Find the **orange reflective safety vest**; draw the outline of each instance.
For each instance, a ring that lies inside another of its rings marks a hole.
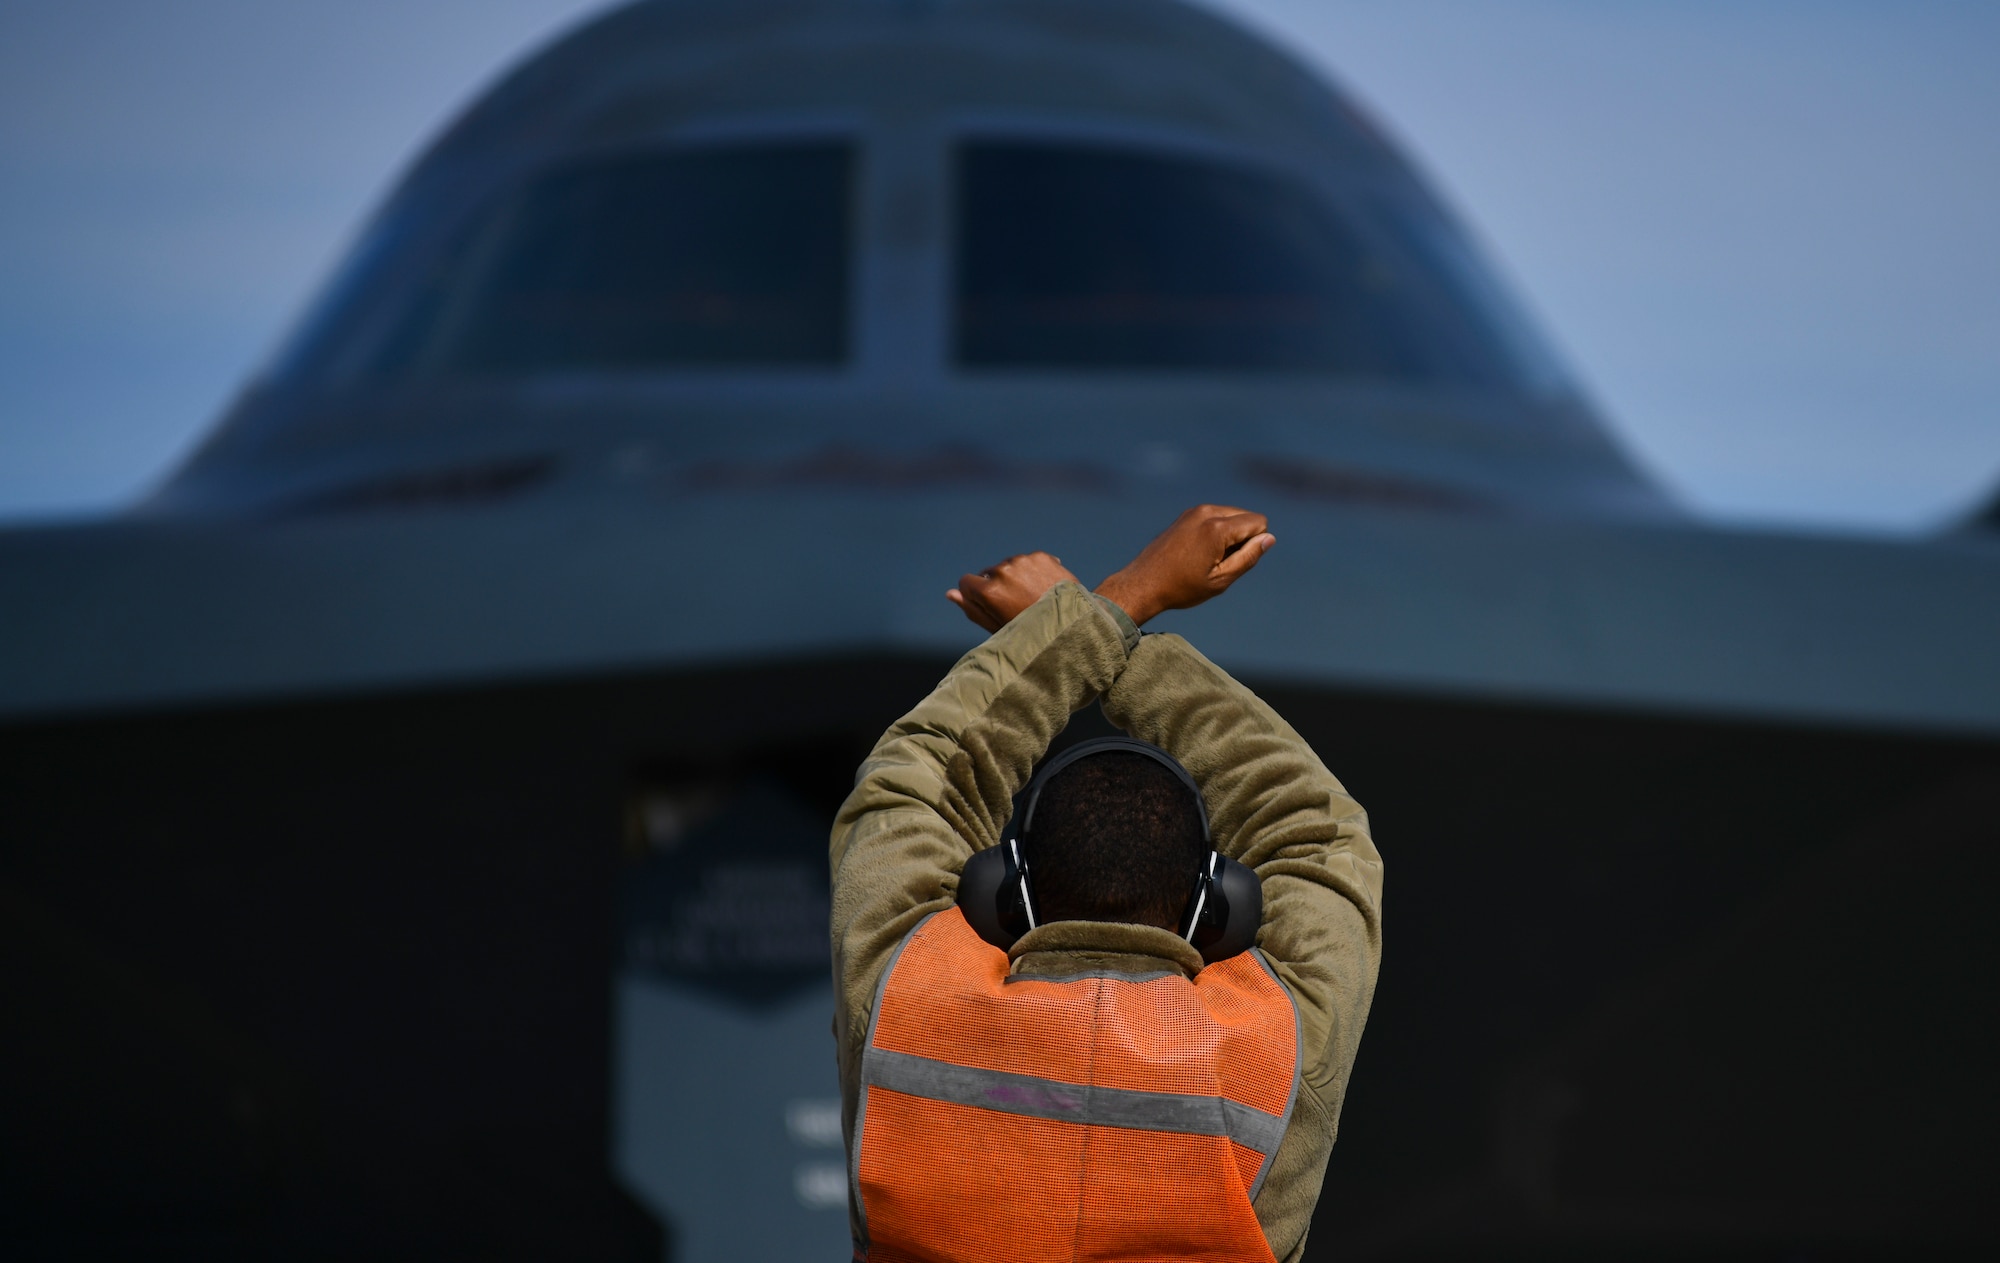
[[[1255,950],[1205,968],[1192,981],[1178,971],[1146,976],[1105,973],[1058,979],[1010,977],[1008,956],[980,939],[955,907],[927,918],[906,939],[884,977],[865,1048],[851,1171],[869,1263],[1198,1259],[1272,1262],[1273,1253],[1251,1208],[1290,1118],[1300,1076],[1297,1014],[1290,996]]]

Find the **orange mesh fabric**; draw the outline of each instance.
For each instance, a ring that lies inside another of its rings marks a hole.
[[[978,937],[954,907],[929,919],[902,950],[874,1020],[871,1041],[876,1047],[938,1058],[955,1064],[1052,1078],[1063,1082],[1224,1097],[1276,1115],[1284,1113],[1290,1097],[1296,1060],[1296,1023],[1289,995],[1248,952],[1204,969],[1193,982],[1177,975],[1136,982],[1099,978],[1068,981],[1008,979],[1008,958]]]
[[[1265,1159],[1261,1153],[1230,1141],[1231,1155],[1236,1163],[1239,1175],[1246,1188],[1253,1184]]]
[[[1249,1191],[1266,1156],[1224,1136],[1026,1116],[877,1086],[866,1087],[857,1172],[872,1263],[906,1260],[1272,1260],[1271,1252],[1250,1206]],[[1296,1067],[1296,1023],[1289,996],[1248,953],[1205,969],[1193,982],[1177,974],[1155,979],[1008,980],[1006,955],[980,940],[954,908],[924,922],[905,945],[887,981],[871,1032],[870,1047],[962,1067],[1026,1075],[1063,1084],[1226,1100],[1278,1117],[1289,1107]]]

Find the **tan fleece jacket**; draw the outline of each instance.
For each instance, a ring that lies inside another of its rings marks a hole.
[[[1339,1111],[1375,984],[1380,956],[1382,867],[1363,812],[1306,744],[1270,707],[1175,635],[1138,636],[1123,611],[1065,582],[960,660],[927,698],[886,732],[863,765],[831,833],[832,931],[836,993],[835,1035],[850,1156],[862,1055],[876,989],[896,947],[925,916],[953,905],[959,871],[974,851],[999,843],[1014,796],[1073,712],[1097,699],[1113,724],[1176,755],[1202,787],[1217,849],[1255,869],[1263,885],[1264,915],[1257,942],[1298,1007],[1304,1086],[1254,1210],[1277,1259],[1299,1259],[1335,1136]],[[1144,974],[1176,966],[1191,976],[1202,964],[1192,948],[1172,932],[1148,926],[1074,921],[1046,924],[1024,936],[1011,952],[1014,973],[1053,976],[1106,969]]]

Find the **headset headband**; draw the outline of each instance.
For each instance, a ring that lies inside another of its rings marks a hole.
[[[1180,762],[1166,750],[1145,741],[1123,735],[1096,738],[1080,742],[1048,760],[1035,773],[1025,795],[1015,836],[1024,838],[1030,831],[1036,807],[1042,792],[1055,775],[1082,759],[1100,754],[1119,752],[1140,754],[1167,768],[1187,789],[1195,802],[1200,820],[1203,846],[1210,848],[1210,832],[1204,797],[1197,783]]]

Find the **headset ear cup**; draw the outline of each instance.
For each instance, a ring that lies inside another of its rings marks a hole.
[[[966,863],[960,875],[957,896],[958,906],[969,924],[981,939],[1003,951],[1008,950],[1019,935],[1008,931],[1003,923],[1001,909],[1004,888],[1018,885],[1010,881],[1005,844],[976,852]]]
[[[1189,940],[1200,952],[1205,963],[1212,964],[1239,954],[1254,945],[1262,917],[1261,883],[1254,872],[1241,863],[1218,854],[1213,859],[1206,902],[1196,925],[1191,927]]]

